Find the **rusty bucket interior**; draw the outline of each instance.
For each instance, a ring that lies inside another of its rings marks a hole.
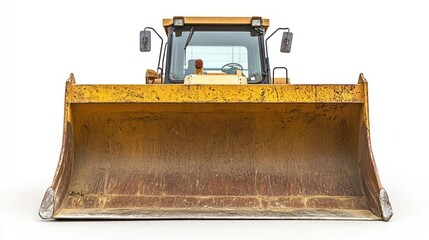
[[[259,104],[255,103],[227,104],[139,104],[71,104],[72,123],[67,127],[74,132],[69,141],[73,146],[69,148],[69,158],[64,175],[70,179],[57,214],[61,218],[85,216],[194,218],[207,217],[243,218],[250,217],[326,218],[379,219],[371,210],[363,187],[359,159],[361,150],[359,141],[365,141],[367,136],[361,136],[363,104],[325,104]]]

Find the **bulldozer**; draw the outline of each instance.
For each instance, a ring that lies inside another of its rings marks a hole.
[[[287,67],[271,67],[268,55],[268,41],[274,34],[282,32],[280,51],[286,53],[291,51],[293,35],[289,28],[279,28],[266,37],[270,19],[260,17],[175,17],[163,20],[167,41],[152,27],[146,27],[140,34],[140,51],[151,52],[153,35],[159,38],[160,46],[157,70],[146,70],[146,84],[131,85],[117,84],[77,84],[72,73],[66,83],[62,146],[58,166],[52,183],[44,195],[39,212],[42,219],[290,219],[389,220],[393,213],[387,193],[381,185],[371,148],[368,103],[368,83],[361,73],[356,84],[291,84]]]

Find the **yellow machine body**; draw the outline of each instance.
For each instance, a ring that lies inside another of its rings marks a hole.
[[[76,84],[73,73],[66,83],[63,142],[58,166],[53,182],[46,192],[39,213],[42,218],[67,219],[130,219],[213,219],[217,218],[250,219],[326,219],[389,220],[393,213],[387,194],[380,183],[370,144],[367,82],[361,73],[357,84],[319,85],[289,84],[289,79],[278,78],[271,84],[226,84],[200,84],[205,75],[194,75],[199,82],[192,84],[88,85]],[[215,19],[204,18],[197,21],[235,23],[245,21],[241,18]],[[148,72],[154,83],[161,83],[156,72]],[[172,23],[172,19],[163,21],[165,27]],[[264,25],[268,26],[268,20],[263,20]]]

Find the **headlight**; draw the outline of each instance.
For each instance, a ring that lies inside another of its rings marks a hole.
[[[259,17],[252,17],[251,22],[251,26],[254,27],[258,27],[262,26],[262,19]]]
[[[177,17],[173,18],[173,25],[176,27],[180,27],[184,26],[184,18],[182,17]]]

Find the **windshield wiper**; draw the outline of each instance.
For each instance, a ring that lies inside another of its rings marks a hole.
[[[194,27],[193,25],[188,36],[187,40],[185,44],[184,49],[186,52],[186,49],[193,35],[194,31]]]

